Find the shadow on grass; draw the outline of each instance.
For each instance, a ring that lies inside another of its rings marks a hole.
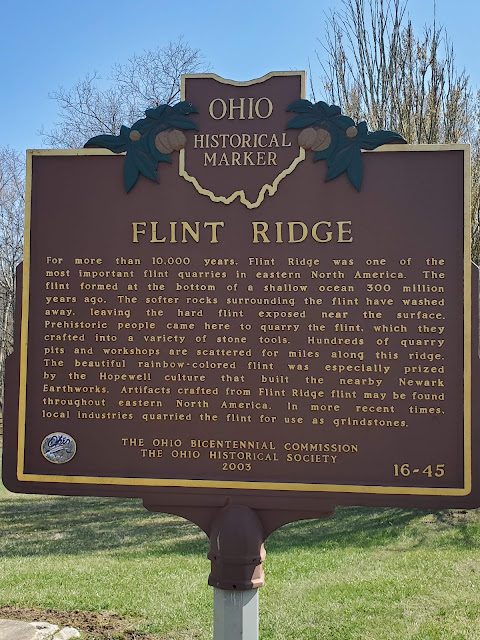
[[[269,539],[268,553],[280,553],[287,549],[294,547],[305,548],[314,547],[327,549],[353,547],[366,549],[386,546],[402,540],[406,537],[410,538],[408,548],[419,547],[431,540],[433,534],[452,532],[453,536],[442,537],[442,546],[452,544],[465,549],[477,548],[480,542],[478,521],[479,513],[472,510],[469,524],[450,515],[450,511],[426,511],[414,509],[353,507],[339,507],[332,518],[326,520],[302,521],[288,525],[275,532]]]
[[[27,496],[3,498],[0,494],[0,557],[17,556],[24,557],[53,554],[72,555],[94,552],[118,552],[124,555],[159,556],[167,553],[190,554],[206,554],[209,544],[204,533],[195,525],[178,517],[165,514],[153,514],[146,511],[140,500],[131,499],[68,497],[58,496],[47,497]]]
[[[159,556],[166,554],[206,555],[209,541],[197,526],[180,518],[166,514],[153,514],[146,511],[140,500],[131,499],[48,496],[15,496],[0,492],[0,557],[27,557],[52,554],[73,555],[94,552],[102,552],[142,557]],[[415,539],[410,541],[409,547],[420,546],[430,537],[429,532],[456,528],[450,543],[465,548],[478,547],[479,540],[478,513],[468,524],[457,518],[448,518],[442,511],[428,512],[411,509],[385,508],[343,507],[336,510],[334,517],[327,520],[307,520],[288,525],[275,532],[268,540],[268,553],[279,553],[294,548],[344,548],[352,546],[365,549],[385,546],[400,540],[408,529]],[[448,539],[441,542],[449,544]]]
[[[304,548],[313,547],[329,548],[354,546],[364,548],[369,548],[384,545],[397,539],[412,522],[424,513],[417,510],[411,510],[391,508],[337,507],[333,517],[326,520],[302,521],[288,525],[275,532],[269,540],[269,552],[281,551],[293,545]]]

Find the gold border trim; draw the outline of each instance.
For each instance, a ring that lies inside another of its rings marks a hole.
[[[28,346],[29,289],[30,279],[30,241],[31,227],[30,223],[31,217],[32,191],[32,157],[36,152],[29,150],[26,156],[25,214],[24,225],[24,247],[22,285],[21,323],[20,334],[20,357],[18,423],[17,466],[17,475],[19,479],[23,475],[24,469],[25,441],[26,415],[26,386]]]
[[[27,150],[27,165],[25,211],[25,237],[20,346],[20,373],[17,464],[17,477],[19,481],[28,482],[79,484],[94,484],[104,486],[133,486],[207,488],[253,490],[265,490],[390,495],[468,496],[472,489],[472,426],[471,381],[472,311],[471,246],[470,241],[471,207],[470,174],[470,144],[451,144],[447,145],[387,145],[365,153],[423,151],[463,151],[464,162],[464,333],[464,487],[398,487],[374,485],[317,485],[294,483],[170,479],[98,477],[26,474],[24,470],[27,356],[28,333],[31,213],[32,191],[32,156],[74,156],[119,155],[105,149]]]
[[[471,248],[471,156],[470,145],[464,145],[464,451],[465,487],[470,494],[472,487],[472,435],[471,431],[472,413],[472,271]]]
[[[299,163],[303,161],[306,156],[305,149],[299,147],[299,154],[292,162],[287,169],[283,170],[274,180],[272,184],[266,183],[260,190],[257,199],[252,202],[248,200],[243,189],[238,190],[234,192],[229,196],[218,196],[208,189],[202,187],[196,178],[188,173],[185,167],[185,150],[181,149],[179,153],[179,175],[183,177],[186,181],[192,184],[199,193],[208,197],[214,202],[220,202],[228,205],[238,198],[249,209],[257,208],[264,200],[267,193],[270,197],[275,194],[281,181],[288,175],[292,173]],[[213,79],[221,83],[236,86],[248,86],[264,82],[272,77],[285,76],[300,76],[301,80],[301,99],[305,99],[306,95],[306,75],[305,71],[290,71],[286,72],[271,72],[259,78],[247,81],[236,81],[224,78],[214,73],[200,74],[186,74],[181,77],[181,99],[185,101],[185,80],[196,78],[208,78]]]
[[[88,148],[76,149],[70,148],[72,149],[33,149],[27,150],[27,158],[33,156],[125,156],[127,152],[115,153],[105,148]]]
[[[237,489],[248,490],[300,491],[305,492],[331,492],[373,494],[462,496],[470,494],[470,489],[442,487],[431,488],[425,487],[393,487],[370,485],[319,485],[296,483],[289,483],[207,480],[160,479],[127,477],[128,478],[104,477],[99,478],[84,476],[61,476],[30,474],[22,474],[18,480],[52,483],[60,482],[71,484],[86,484],[131,486],[201,488]]]

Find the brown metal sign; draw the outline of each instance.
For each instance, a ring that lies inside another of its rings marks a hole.
[[[157,504],[222,505],[227,495],[249,506],[318,509],[325,503],[456,506],[478,505],[478,474],[471,463],[478,437],[472,426],[479,417],[471,381],[478,374],[477,307],[469,250],[469,148],[461,145],[440,147],[387,146],[374,153],[362,153],[363,185],[359,193],[349,172],[325,183],[326,167],[312,159],[286,125],[288,104],[303,96],[299,74],[272,74],[263,82],[229,83],[210,77],[186,78],[184,98],[197,107],[196,124],[179,159],[161,166],[159,185],[142,177],[127,195],[122,180],[124,158],[103,150],[30,152],[25,254],[15,350],[8,370],[4,468],[5,485],[19,491],[140,496]],[[235,165],[233,153],[261,154],[261,166]],[[205,148],[224,134],[228,151]]]

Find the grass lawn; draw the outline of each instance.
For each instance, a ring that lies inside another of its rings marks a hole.
[[[480,639],[480,511],[429,512],[397,509],[338,508],[334,517],[326,521],[303,521],[283,527],[267,539],[266,586],[260,589],[260,635],[263,640],[474,640]],[[207,584],[209,565],[207,558],[208,540],[196,526],[174,516],[147,513],[139,500],[13,495],[0,486],[0,607],[14,606],[71,611],[107,611],[129,619],[138,632],[169,640],[212,639],[213,591]],[[111,638],[127,637],[120,633],[94,637]]]

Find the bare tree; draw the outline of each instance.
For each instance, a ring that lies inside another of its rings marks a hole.
[[[93,135],[105,133],[116,135],[121,125],[128,121],[131,115],[123,103],[121,93],[118,87],[100,88],[101,79],[95,71],[92,75],[88,74],[70,89],[60,88],[48,95],[57,102],[59,110],[59,120],[50,131],[40,130],[43,140],[47,146],[55,148],[81,148],[86,141]]]
[[[16,268],[23,258],[23,235],[24,199],[25,185],[24,181],[25,165],[16,152],[9,148],[0,148],[0,389],[3,389],[5,357],[11,352],[13,345],[13,318],[15,302],[15,278]],[[4,399],[0,399],[1,407]]]
[[[51,130],[40,132],[46,145],[57,148],[65,147],[79,148],[91,137],[102,134],[118,134],[121,124],[129,125],[143,116],[146,109],[163,104],[170,104],[178,101],[180,94],[180,81],[183,74],[200,72],[205,70],[204,58],[200,51],[189,46],[183,39],[183,37],[162,47],[145,51],[132,57],[125,63],[114,65],[105,83],[96,72],[88,74],[69,89],[61,87],[49,95],[57,102],[59,109],[59,120]]]
[[[180,98],[180,85],[181,75],[205,71],[206,66],[203,56],[200,51],[189,46],[181,38],[174,42],[170,42],[167,46],[135,55],[124,64],[118,64],[113,67],[112,79],[121,91],[124,101],[131,113],[139,117],[143,116],[145,109],[163,104],[171,104],[177,102]]]
[[[445,143],[472,142],[472,200],[473,210],[472,239],[474,260],[478,262],[480,255],[480,222],[479,217],[480,157],[479,130],[475,106],[468,75],[456,67],[454,51],[445,31],[434,19],[431,25],[424,27],[421,36],[416,36],[411,21],[406,18],[407,0],[343,0],[343,8],[328,15],[323,45],[324,55],[317,54],[323,70],[322,84],[328,100],[343,107],[343,111],[357,120],[366,120],[372,129],[384,129],[397,132],[410,143]],[[326,63],[321,62],[326,52]]]
[[[432,26],[425,26],[421,37],[415,37],[412,22],[405,20],[406,0],[343,0],[343,11],[331,13],[327,23],[325,46],[328,61],[322,66],[324,71],[323,84],[329,98],[344,107],[347,113],[357,119],[366,119],[372,128],[394,130],[411,143],[457,142],[468,137],[473,115],[473,104],[468,75],[456,69],[454,52],[445,32],[434,20]]]
[[[478,91],[476,101],[476,126],[470,137],[472,152],[472,170],[471,174],[472,186],[472,256],[476,264],[480,264],[480,91]]]

